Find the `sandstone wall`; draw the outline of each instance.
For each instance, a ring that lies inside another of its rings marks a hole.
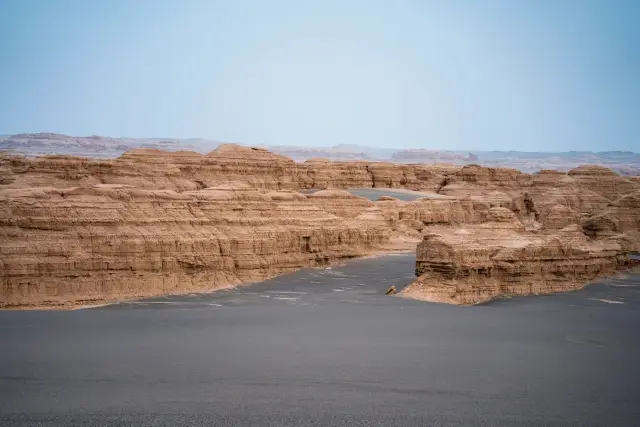
[[[118,185],[100,184],[92,187],[13,189],[0,190],[0,306],[69,305],[178,292],[205,291],[249,281],[262,279],[299,268],[366,254],[386,243],[390,236],[390,230],[361,221],[337,216],[312,203],[302,194],[281,192],[261,193],[249,187],[229,186],[179,193],[169,190],[148,190]]]
[[[404,165],[375,162],[331,162],[320,159],[300,163],[262,149],[227,144],[206,155],[187,151],[171,153],[152,149],[131,150],[117,159],[101,160],[64,156],[48,156],[30,159],[0,153],[0,306],[68,305],[179,292],[203,291],[265,278],[298,268],[369,253],[378,249],[405,248],[425,239],[418,249],[418,273],[425,273],[412,288],[415,294],[433,300],[464,303],[475,302],[506,293],[523,294],[576,288],[592,277],[616,267],[621,253],[640,249],[640,180],[620,176],[603,167],[582,166],[566,173],[547,171],[527,175],[513,169],[446,165]],[[436,194],[412,202],[385,197],[373,203],[341,189],[359,187],[382,187],[412,189]],[[324,189],[309,196],[294,191],[306,189]]]
[[[614,271],[625,263],[619,242],[612,240],[592,241],[585,236],[577,226],[571,226],[553,234],[539,235],[495,228],[471,228],[426,236],[417,249],[416,275],[420,277],[405,290],[403,295],[428,301],[458,304],[474,304],[507,295],[531,295],[578,289],[596,277]]]
[[[182,192],[217,186],[226,182],[244,182],[255,188],[266,189],[333,189],[367,187],[407,188],[419,190],[437,191],[442,185],[445,174],[458,169],[454,167],[415,165],[403,165],[375,162],[331,162],[320,160],[297,163],[287,157],[274,154],[262,149],[245,147],[225,143],[207,155],[187,151],[169,152],[152,149],[138,149],[129,151],[116,159],[91,159],[67,156],[46,156],[33,159],[6,155],[0,155],[0,181],[15,188],[47,185],[57,187],[100,184],[122,184],[151,189],[166,189]]]

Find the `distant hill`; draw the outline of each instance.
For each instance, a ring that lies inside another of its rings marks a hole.
[[[202,152],[212,151],[220,142],[202,139],[140,138],[117,138],[98,136],[71,136],[53,133],[29,133],[0,137],[0,151],[5,151],[17,154],[22,154],[30,156],[52,154],[65,154],[92,157],[116,157],[131,149],[142,148],[153,148],[171,151],[182,150],[190,150]]]
[[[605,166],[625,175],[640,175],[640,154],[626,151],[606,151],[598,152],[580,151],[558,152],[480,151],[469,152],[465,151],[431,150],[419,148],[401,149],[371,147],[355,144],[339,144],[332,146],[287,146],[283,145],[261,146],[275,153],[289,157],[297,161],[303,161],[314,158],[324,158],[334,161],[353,161],[358,160],[403,163],[448,163],[461,165],[475,163],[487,166],[516,168],[524,172],[533,172],[544,169],[568,170],[583,164],[593,164]],[[100,136],[73,136],[51,133],[32,133],[7,136],[0,136],[0,151],[30,156],[52,154],[66,154],[80,156],[109,158],[116,157],[129,150],[139,148],[151,148],[171,151],[186,150],[207,153],[215,149],[222,142],[199,138],[116,138]]]

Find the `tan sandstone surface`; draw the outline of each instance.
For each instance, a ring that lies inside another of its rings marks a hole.
[[[496,224],[482,224],[486,227],[474,226],[465,228],[444,230],[426,236],[417,249],[416,274],[419,278],[404,290],[403,295],[429,301],[459,304],[473,304],[487,301],[497,297],[509,295],[530,295],[579,289],[591,280],[625,266],[628,262],[617,239],[590,240],[582,231],[578,225],[573,225],[552,233],[527,233],[520,227],[501,227]]]
[[[432,228],[417,248],[416,274],[419,278],[402,292],[404,296],[437,302],[460,304],[473,304],[508,295],[528,295],[579,289],[592,280],[630,264],[625,253],[640,250],[640,195],[636,180],[622,177],[603,167],[586,165],[567,172],[543,171],[529,176],[515,171],[467,166],[448,178],[442,193],[464,198],[486,200],[491,206],[490,215],[478,223],[460,222],[458,227]],[[504,202],[513,197],[511,206]]]
[[[207,291],[263,279],[289,271],[383,251],[417,248],[418,281],[404,291],[404,295],[440,302],[472,303],[507,294],[543,293],[575,288],[624,264],[623,253],[640,249],[639,182],[601,167],[582,166],[566,173],[546,171],[528,175],[512,169],[445,165],[406,165],[372,162],[330,162],[319,158],[300,163],[262,149],[226,144],[206,155],[188,151],[168,152],[152,149],[132,150],[115,159],[96,159],[49,155],[32,159],[0,153],[0,307],[66,307],[163,294]],[[364,187],[387,188],[426,196],[413,201],[401,201],[389,194],[374,202],[354,195],[343,189]],[[305,189],[321,189],[313,194],[301,194]]]

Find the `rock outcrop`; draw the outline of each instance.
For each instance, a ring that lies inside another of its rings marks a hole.
[[[594,165],[584,165],[568,171],[567,175],[573,178],[577,182],[580,187],[586,188],[610,200],[615,200],[637,189],[637,184],[630,180],[617,174],[610,169],[602,166]]]
[[[301,163],[263,149],[224,144],[209,154],[186,151],[168,152],[146,147],[128,151],[116,159],[94,159],[57,155],[29,158],[0,153],[0,307],[68,306],[171,293],[205,291],[266,278],[295,269],[383,251],[418,246],[417,271],[421,277],[404,294],[441,302],[474,303],[505,294],[541,293],[578,288],[593,277],[619,267],[623,253],[640,249],[640,181],[598,166],[584,166],[565,172],[545,171],[530,175],[513,169],[447,165],[401,164],[368,161],[334,162],[319,158]],[[356,187],[397,189],[425,197],[407,202],[386,195],[373,202],[345,190]]]
[[[34,133],[30,134],[19,134],[6,137],[0,137],[0,150],[12,152],[17,154],[38,155],[44,155],[54,153],[70,155],[97,157],[115,157],[130,149],[141,148],[150,148],[166,150],[200,150],[198,149],[209,150],[220,143],[216,141],[197,138],[189,139],[159,138],[114,138],[99,136],[73,136],[51,133]]]
[[[580,165],[593,164],[605,166],[624,176],[638,175],[640,171],[640,154],[631,152],[614,151],[604,152],[574,152],[555,153],[506,151],[502,152],[494,151],[488,152],[478,151],[474,153],[421,149],[378,148],[351,144],[341,144],[331,147],[285,146],[275,146],[261,147],[301,162],[311,159],[323,158],[333,161],[357,161],[361,160],[397,163],[421,163],[426,164],[449,163],[461,165],[470,164],[479,164],[489,167],[515,168],[524,172],[534,172],[544,169],[567,171]],[[139,148],[149,148],[173,151],[188,150],[203,153],[208,152],[222,143],[217,141],[198,138],[177,139],[173,138],[114,138],[99,136],[71,136],[52,133],[34,133],[36,134],[0,135],[0,150],[23,155],[34,156],[45,155],[53,153],[58,154],[93,157],[114,158],[127,151]],[[395,144],[389,141],[390,146]]]
[[[367,187],[400,188],[435,191],[441,188],[446,174],[458,169],[451,166],[402,165],[376,162],[332,162],[317,160],[298,163],[287,157],[271,153],[263,149],[238,146],[234,144],[222,144],[214,151],[205,155],[191,151],[168,152],[155,149],[137,149],[128,151],[116,159],[92,159],[58,155],[40,157],[33,159],[9,155],[0,155],[0,180],[12,179],[13,188],[48,185],[57,187],[92,184],[124,184],[150,189],[166,189],[180,192],[212,187],[227,182],[244,182],[256,188],[277,190],[282,189],[337,189]]]
[[[596,241],[590,240],[575,224],[554,233],[540,235],[496,227],[466,227],[464,233],[446,231],[426,236],[418,246],[416,268],[417,280],[403,291],[403,295],[428,301],[459,304],[475,304],[506,295],[530,295],[578,289],[594,278],[613,271],[625,263],[625,258],[620,252],[621,246],[615,239]]]
[[[260,192],[246,185],[228,185],[180,193],[170,190],[150,190],[115,184],[99,184],[90,187],[9,189],[0,190],[0,306],[60,306],[99,302],[169,293],[204,291],[266,278],[299,268],[367,254],[383,247],[390,237],[391,231],[366,220],[350,219],[358,214],[341,208],[340,217],[324,209],[302,194],[287,192]],[[340,196],[324,194],[325,203]]]

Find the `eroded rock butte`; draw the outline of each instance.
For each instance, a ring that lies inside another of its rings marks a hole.
[[[371,162],[331,162],[319,159],[299,163],[263,149],[224,144],[208,154],[141,149],[130,151],[115,159],[94,159],[64,156],[26,158],[0,153],[0,307],[68,307],[171,293],[202,292],[264,279],[306,266],[313,266],[378,252],[417,249],[416,281],[401,293],[406,296],[447,303],[476,303],[507,294],[533,294],[580,288],[591,279],[625,265],[625,252],[640,250],[640,181],[598,166],[581,166],[566,173],[547,171],[527,175],[512,169],[445,165],[407,165]],[[411,190],[424,197],[411,201],[398,200],[392,192],[374,201],[355,196],[345,189],[363,187]]]

